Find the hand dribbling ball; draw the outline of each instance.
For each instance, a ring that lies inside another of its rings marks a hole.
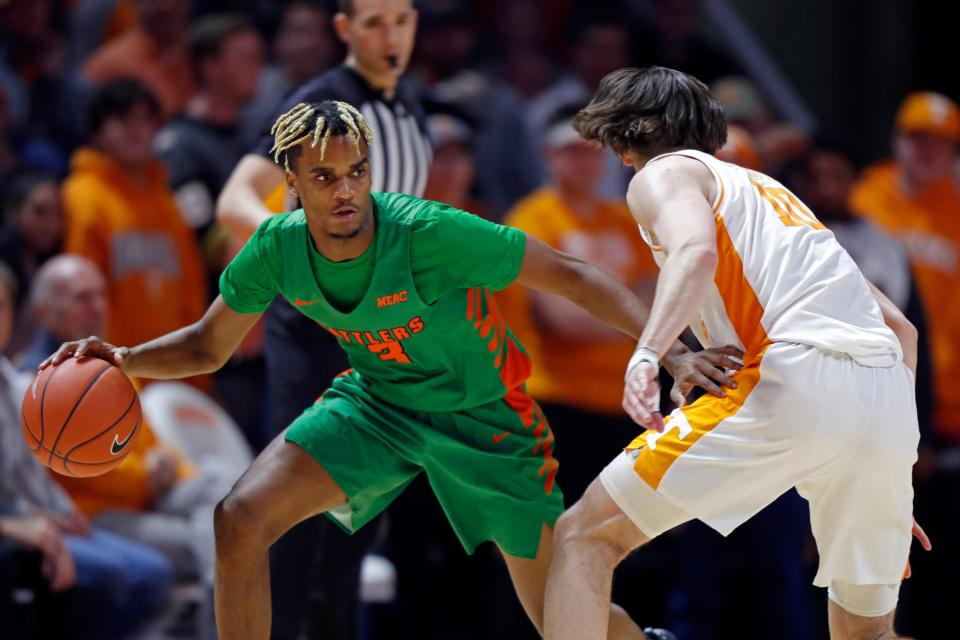
[[[71,357],[57,365],[44,368],[27,391],[22,402],[22,430],[28,446],[39,461],[59,474],[75,477],[87,477],[101,475],[116,467],[129,452],[142,420],[142,410],[137,392],[133,384],[119,368],[101,359],[88,357]]]

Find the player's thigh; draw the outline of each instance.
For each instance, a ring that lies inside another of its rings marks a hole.
[[[270,443],[238,481],[218,509],[220,522],[225,516],[259,528],[262,536],[272,543],[289,528],[307,518],[347,503],[346,495],[323,466],[302,447],[286,440],[282,433]]]
[[[846,458],[827,473],[809,478],[797,485],[798,492],[810,502],[811,524],[820,555],[820,567],[814,582],[819,586],[827,586],[832,580],[841,580],[851,584],[898,584],[905,568],[910,547],[913,505],[912,468],[915,461],[918,438],[917,418],[912,398],[912,381],[904,368],[898,367],[891,370],[878,370],[871,373],[876,376],[877,402],[864,435]]]

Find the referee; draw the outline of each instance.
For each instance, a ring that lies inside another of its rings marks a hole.
[[[349,51],[344,62],[294,90],[276,111],[281,114],[301,102],[320,102],[330,99],[345,101],[360,109],[375,136],[371,149],[373,191],[390,191],[422,196],[432,155],[422,109],[411,85],[402,78],[413,48],[418,16],[411,0],[341,0],[332,24]],[[276,543],[271,551],[271,572],[274,640],[301,638],[312,581],[309,569],[319,544],[323,539],[321,588],[336,631],[325,637],[351,638],[355,636],[360,563],[371,544],[375,526],[354,536],[324,535],[329,524],[319,516],[299,525]],[[315,401],[318,395],[335,376],[349,366],[343,352],[328,332],[278,297],[267,312],[265,350],[268,374],[271,431],[275,436]],[[240,160],[216,202],[219,221],[245,237],[273,213],[264,202],[275,199],[284,182],[284,173],[268,153],[273,141],[266,124],[264,134],[254,149]],[[286,210],[297,207],[288,198]]]

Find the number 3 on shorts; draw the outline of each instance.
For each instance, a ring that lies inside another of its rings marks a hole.
[[[377,354],[382,360],[388,361],[392,361],[404,364],[408,364],[412,362],[410,358],[406,353],[402,345],[399,341],[387,341],[383,342],[374,342],[368,345],[368,349],[372,352]]]

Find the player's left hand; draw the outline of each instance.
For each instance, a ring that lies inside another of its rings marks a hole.
[[[626,377],[622,406],[627,413],[636,423],[649,429],[653,429],[659,432],[663,432],[663,419],[659,409],[660,389],[658,377],[658,368],[651,363],[643,361],[637,364],[629,371]]]
[[[929,538],[920,525],[914,520],[912,528],[912,534],[920,543],[923,549],[928,552],[932,550],[932,544]],[[908,558],[908,560],[904,575],[904,579],[910,578],[912,575],[912,569]]]

